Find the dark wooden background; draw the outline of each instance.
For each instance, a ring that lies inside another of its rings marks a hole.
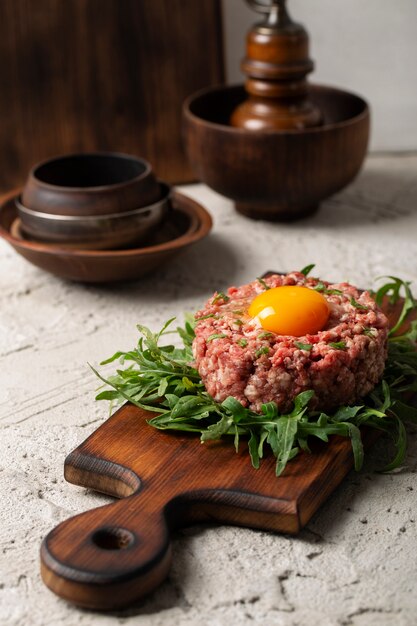
[[[0,0],[0,148],[1,152],[0,189],[6,190],[21,183],[31,165],[42,159],[62,153],[97,150],[117,150],[144,156],[151,161],[159,177],[172,182],[185,182],[194,178],[181,148],[181,106],[185,96],[202,87],[223,81],[221,16],[219,0]]]

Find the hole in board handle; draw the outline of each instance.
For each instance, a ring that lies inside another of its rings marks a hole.
[[[91,538],[93,543],[98,547],[104,550],[120,550],[128,548],[134,543],[134,534],[127,530],[128,529],[114,527],[100,529],[94,532]]]

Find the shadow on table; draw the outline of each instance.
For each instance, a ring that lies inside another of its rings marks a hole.
[[[201,242],[191,247],[159,269],[137,281],[116,283],[105,285],[85,285],[84,288],[107,295],[128,295],[130,299],[136,296],[143,302],[151,301],[153,306],[159,303],[166,303],[168,299],[184,298],[202,295],[206,297],[214,291],[223,289],[234,282],[239,265],[239,260],[233,247],[227,239],[218,234],[213,234]]]

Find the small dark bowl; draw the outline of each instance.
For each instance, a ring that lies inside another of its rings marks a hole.
[[[15,202],[21,222],[21,227],[23,234],[36,241],[75,246],[79,249],[104,250],[125,248],[129,246],[142,244],[147,240],[168,213],[169,207],[170,186],[160,183],[161,199],[154,204],[126,212],[113,214],[92,216],[56,215],[32,210],[23,205],[19,198],[15,198]]]
[[[51,159],[34,166],[30,172],[22,193],[22,204],[31,210],[58,215],[84,216],[114,214],[134,210],[157,202],[160,197],[160,189],[149,163],[145,160],[123,153],[100,153],[67,155]]]
[[[342,90],[321,86],[311,86],[311,98],[323,114],[324,122],[322,126],[301,130],[275,131],[253,131],[232,127],[229,122],[232,112],[247,97],[243,86],[227,86],[207,89],[191,96],[184,104],[183,115],[184,140],[190,163],[200,179],[217,192],[235,201],[237,210],[248,217],[272,220],[288,220],[300,218],[312,213],[317,209],[319,202],[346,186],[357,174],[363,162],[368,144],[370,117],[368,105],[362,98]]]

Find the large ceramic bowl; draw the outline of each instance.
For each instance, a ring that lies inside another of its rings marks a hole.
[[[249,217],[276,220],[296,219],[314,212],[321,201],[341,189],[354,179],[363,162],[367,149],[369,135],[370,115],[368,105],[362,98],[347,92],[323,86],[312,86],[311,97],[323,114],[324,122],[322,126],[303,130],[275,131],[250,131],[232,127],[229,122],[232,112],[246,97],[243,86],[208,88],[192,96],[185,102],[183,112],[183,128],[185,145],[189,160],[197,176],[214,190],[235,201],[237,210]]]
[[[31,210],[58,215],[83,216],[113,214],[137,209],[157,202],[160,197],[160,189],[149,163],[143,159],[127,154],[101,152],[89,154],[73,154],[50,159],[33,167],[24,186],[22,193],[22,204]]]

